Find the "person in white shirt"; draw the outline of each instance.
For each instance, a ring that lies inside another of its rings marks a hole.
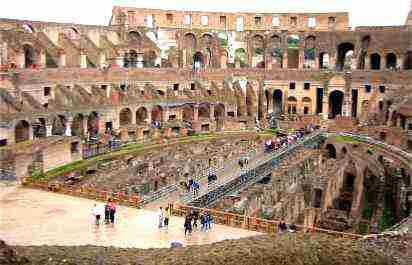
[[[100,224],[100,220],[103,213],[103,210],[101,206],[97,204],[94,204],[94,206],[92,210],[92,214],[96,217],[95,218],[96,225],[99,225]]]
[[[159,226],[158,226],[160,230],[163,226],[164,220],[164,211],[162,207],[160,207],[158,214],[159,222]]]

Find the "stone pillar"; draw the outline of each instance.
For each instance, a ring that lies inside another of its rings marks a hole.
[[[303,49],[299,49],[299,62],[298,69],[303,69],[304,67],[304,51]]]
[[[319,53],[316,53],[315,60],[315,69],[318,70],[320,69],[320,63],[319,65],[320,61]]]
[[[148,109],[147,112],[147,116],[146,120],[147,124],[149,124],[150,126],[152,118],[152,114],[151,109]]]
[[[136,118],[136,110],[132,110],[132,118],[131,122],[132,124],[136,124],[137,120],[136,122],[137,119]]]
[[[210,120],[213,121],[215,120],[214,112],[214,108],[215,108],[214,104],[210,104]]]
[[[186,56],[187,58],[186,53],[187,53],[186,49],[183,49],[182,54],[183,69],[184,68],[185,68],[187,64],[187,59]]]
[[[115,64],[120,67],[124,67],[124,57],[120,56],[119,56],[115,58]]]
[[[283,54],[283,58],[282,67],[283,69],[287,69],[288,67],[288,56],[287,49]]]
[[[144,129],[142,128],[137,128],[136,131],[136,139],[138,140],[142,140],[144,139],[144,135],[143,133]]]
[[[368,54],[365,58],[365,70],[370,70],[370,62]]]
[[[17,61],[16,63],[18,68],[25,68],[25,56],[24,52],[19,52],[17,55]]]
[[[198,111],[199,113],[198,105],[195,105],[194,108],[193,121],[197,122],[199,118]]]
[[[68,136],[72,136],[72,132],[71,129],[73,121],[73,118],[71,117],[69,117],[65,125],[66,126],[65,131],[65,135]]]
[[[39,67],[42,68],[46,68],[46,55],[45,51],[42,51],[40,54]]]
[[[351,60],[351,70],[356,70],[357,68],[357,59],[355,55]]]
[[[325,88],[324,87],[324,92],[322,106],[322,111],[321,115],[323,120],[327,120],[328,119],[329,109],[329,93],[326,94],[325,92]]]
[[[65,53],[61,53],[59,56],[59,62],[58,64],[59,68],[65,67],[66,65],[66,55]]]
[[[106,57],[105,53],[101,53],[100,56],[100,67],[102,68],[106,66]]]
[[[403,65],[404,60],[403,56],[399,56],[401,57],[397,58],[397,68],[401,70],[405,69],[404,68],[404,63]]]
[[[52,136],[52,127],[53,129],[52,123],[48,122],[47,121],[45,126],[46,128],[46,137]]]
[[[137,60],[137,64],[136,67],[139,68],[143,68],[144,66],[143,54],[138,54]]]
[[[82,52],[80,55],[80,68],[87,68],[87,56],[86,54]]]
[[[88,116],[84,115],[82,121],[82,125],[83,131],[81,133],[82,135],[87,136],[88,134]]]

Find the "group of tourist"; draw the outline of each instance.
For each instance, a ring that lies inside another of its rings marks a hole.
[[[297,229],[296,225],[292,223],[293,224],[288,225],[282,220],[281,220],[278,225],[278,231],[279,233],[283,233],[287,231],[291,233],[293,233],[297,231]]]
[[[305,131],[301,129],[297,131],[286,136],[277,137],[276,139],[269,139],[269,140],[265,142],[265,150],[266,152],[270,152],[275,151],[283,147],[286,147],[293,144],[305,137]]]
[[[205,211],[200,214],[196,210],[191,213],[186,215],[184,224],[185,236],[189,234],[190,236],[192,233],[193,229],[197,229],[198,227],[198,222],[200,218],[200,220],[201,227],[200,231],[206,231],[211,229],[211,225],[213,221],[213,218],[209,211]]]
[[[112,199],[109,199],[106,204],[94,204],[94,206],[92,210],[92,215],[94,216],[96,225],[100,225],[101,219],[103,215],[104,217],[104,223],[107,224],[114,224],[116,211],[117,207],[115,203]]]
[[[187,182],[183,184],[187,187],[186,188],[187,192],[193,192],[193,196],[197,196],[199,193],[200,187],[200,183],[192,178],[188,178]]]
[[[170,206],[167,206],[164,210],[163,207],[160,207],[158,213],[158,228],[161,229],[168,229],[169,225],[169,223],[171,216],[172,213],[171,212],[172,210]]]

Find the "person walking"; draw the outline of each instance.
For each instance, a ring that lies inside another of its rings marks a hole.
[[[110,221],[110,208],[109,201],[105,204],[104,213],[105,218],[105,222],[107,225]]]
[[[92,210],[92,214],[94,215],[95,219],[95,223],[97,226],[100,225],[100,221],[102,214],[102,210],[100,205],[96,204],[94,204],[94,206]]]
[[[197,229],[198,225],[197,224],[199,217],[199,213],[196,211],[194,211],[192,215],[193,219],[193,229],[197,228],[195,229]]]
[[[207,229],[211,230],[209,229],[211,229],[211,224],[213,220],[213,218],[211,214],[209,213],[211,212],[207,212],[206,215],[206,225]]]
[[[117,209],[117,207],[114,201],[115,200],[111,200],[109,203],[110,213],[110,223],[113,224],[114,224],[116,211]]]
[[[187,233],[191,234],[192,232],[192,219],[190,214],[185,217],[184,227],[185,231],[185,235],[186,237]]]
[[[206,231],[207,229],[207,217],[205,212],[203,212],[200,218],[201,226],[201,231]]]
[[[171,210],[169,206],[168,205],[165,209],[164,218],[164,226],[167,230],[168,228],[169,222],[171,215]]]
[[[164,212],[163,207],[161,207],[159,208],[158,217],[158,225],[159,223],[158,227],[160,230],[163,226],[164,222]]]

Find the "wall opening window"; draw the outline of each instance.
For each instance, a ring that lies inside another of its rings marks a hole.
[[[334,26],[336,22],[336,18],[334,17],[328,17],[328,25],[330,26]]]
[[[262,17],[258,16],[257,15],[254,19],[255,23],[256,26],[260,26],[262,23]]]
[[[174,91],[178,91],[179,89],[179,84],[177,83],[173,85],[173,89]]]
[[[242,17],[237,17],[236,20],[236,31],[240,32],[244,31],[244,18]]]
[[[166,13],[166,19],[169,24],[173,23],[173,14],[168,13],[167,15]]]
[[[201,17],[201,25],[203,26],[207,26],[208,24],[208,16],[204,15],[202,16]]]
[[[152,15],[147,15],[146,18],[146,26],[149,28],[154,28],[154,16]]]
[[[304,90],[310,90],[310,83],[309,82],[305,82],[304,85]]]
[[[226,16],[220,16],[220,20],[219,18],[220,24],[221,26],[226,27]]]
[[[379,88],[380,93],[385,93],[385,91],[386,87],[384,85],[380,85]]]
[[[195,90],[196,86],[195,87],[195,83],[191,83],[191,87],[190,88],[191,90]]]
[[[308,20],[308,27],[311,27],[312,28],[317,26],[316,18],[314,17],[310,17]]]
[[[74,153],[78,153],[79,151],[79,142],[72,142],[71,145],[71,151],[72,155]]]
[[[277,16],[273,16],[272,19],[272,26],[275,27],[279,27],[280,25],[279,17]]]
[[[176,115],[169,115],[169,121],[177,120],[176,119]]]
[[[50,96],[51,94],[51,87],[44,87],[44,96]]]
[[[372,90],[372,86],[370,85],[365,85],[364,88],[365,86],[365,91],[366,93],[370,93]]]
[[[291,26],[297,26],[297,17],[292,17],[291,16],[290,21]]]
[[[289,85],[289,89],[292,90],[294,90],[296,87],[296,83],[295,82],[291,82]]]
[[[192,21],[192,19],[191,15],[185,15],[184,18],[184,24],[189,25],[191,25]]]

